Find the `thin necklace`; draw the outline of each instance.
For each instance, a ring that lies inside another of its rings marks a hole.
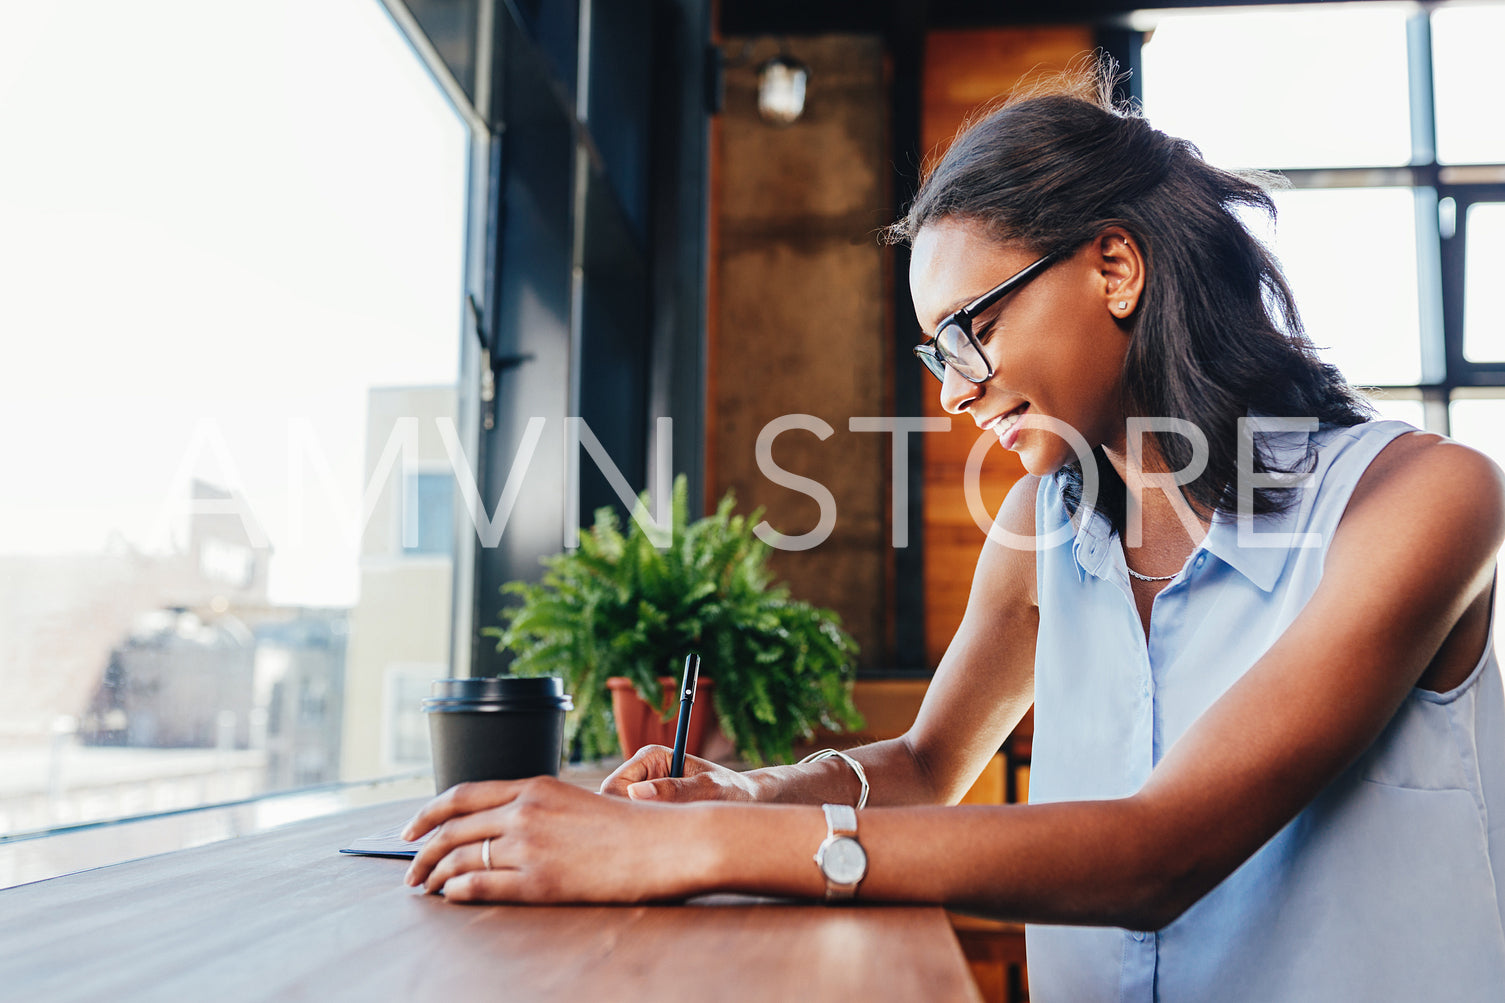
[[[1164,576],[1148,576],[1135,571],[1125,563],[1126,569],[1131,576],[1141,581],[1152,582],[1167,581],[1176,577],[1179,572]]]

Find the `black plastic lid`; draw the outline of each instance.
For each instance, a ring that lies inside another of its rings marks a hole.
[[[431,695],[423,701],[423,711],[489,710],[527,710],[572,709],[572,698],[563,692],[563,681],[558,677],[523,677],[501,676],[433,680],[431,687]]]

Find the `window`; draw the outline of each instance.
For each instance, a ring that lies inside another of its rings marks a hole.
[[[8,363],[0,369],[0,428],[8,471],[0,512],[0,833],[37,830],[381,774],[386,660],[381,631],[401,632],[404,661],[443,668],[449,664],[452,610],[448,561],[407,575],[385,573],[368,559],[375,535],[388,547],[386,512],[412,491],[416,552],[453,556],[456,529],[448,486],[430,474],[436,420],[454,418],[459,370],[471,132],[377,0],[262,0],[253,4],[84,1],[3,6],[0,24],[0,329],[7,332]],[[383,442],[407,448],[383,468]],[[414,428],[417,448],[389,432]],[[406,484],[398,472],[413,462],[420,474]]]
[[[426,717],[421,708],[423,699],[430,695],[432,681],[447,675],[447,666],[440,664],[417,664],[395,663],[385,668],[386,686],[382,717],[384,764],[388,771],[420,769],[429,767],[431,760],[430,739]]]
[[[1424,7],[1406,3],[1319,5],[1203,13],[1148,12],[1140,16],[1153,31],[1142,51],[1144,109],[1155,127],[1196,142],[1210,161],[1221,166],[1275,170],[1293,186],[1276,194],[1278,226],[1260,231],[1286,267],[1309,333],[1330,361],[1371,392],[1380,412],[1453,437],[1505,463],[1505,327],[1491,301],[1505,255],[1505,134],[1500,129],[1492,72],[1495,44],[1505,31],[1505,2]]]
[[[452,557],[455,549],[454,489],[456,480],[452,472],[445,470],[441,472],[412,474],[405,481],[401,550],[406,555],[429,555]]]
[[[1505,164],[1505,132],[1499,127],[1498,106],[1489,98],[1497,89],[1498,40],[1505,37],[1505,6],[1495,3],[1479,5],[1447,4],[1432,12],[1430,18],[1438,161],[1447,164]]]
[[[1143,49],[1145,107],[1157,129],[1195,141],[1208,161],[1229,168],[1320,168],[1405,165],[1411,158],[1406,27],[1409,5],[1388,4],[1344,10],[1308,7],[1199,14],[1154,13],[1153,34]]]
[[[1505,362],[1505,318],[1491,294],[1498,286],[1499,277],[1505,273],[1505,202],[1479,202],[1468,206],[1466,213],[1465,254],[1463,343],[1464,355],[1471,361]]]
[[[1397,187],[1315,188],[1276,191],[1278,227],[1262,214],[1247,216],[1254,230],[1277,253],[1299,303],[1306,330],[1328,359],[1359,385],[1417,385],[1422,376],[1421,322],[1416,241],[1416,197],[1410,189]],[[1358,255],[1353,248],[1385,248],[1387,253]]]

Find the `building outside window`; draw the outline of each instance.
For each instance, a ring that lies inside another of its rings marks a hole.
[[[0,19],[0,243],[0,330],[6,331],[7,363],[0,371],[0,439],[8,472],[0,507],[0,837],[374,775],[384,726],[367,693],[383,687],[381,664],[361,662],[372,607],[401,601],[371,569],[367,538],[412,522],[412,547],[441,582],[408,630],[406,659],[448,673],[453,607],[448,578],[457,530],[451,489],[430,463],[405,482],[401,463],[373,482],[368,439],[386,388],[423,384],[417,446],[431,462],[437,416],[453,416],[463,328],[471,131],[378,0],[264,0],[254,4],[85,1],[4,6]],[[350,736],[352,702],[370,714]],[[0,871],[0,886],[25,877]]]
[[[452,557],[455,549],[455,476],[447,468],[441,471],[415,473],[405,479],[404,488],[402,552],[406,555],[419,555]]]
[[[421,709],[422,700],[429,695],[431,680],[446,674],[448,667],[438,663],[424,664],[394,663],[385,667],[385,691],[382,718],[382,747],[383,765],[388,771],[426,769],[431,766],[430,738],[426,716]]]

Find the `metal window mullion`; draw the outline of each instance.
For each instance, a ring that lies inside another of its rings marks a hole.
[[[493,122],[492,105],[494,94],[494,74],[496,45],[495,28],[495,0],[480,0],[477,15],[477,40],[475,62],[475,107],[482,124]]]
[[[1426,388],[1422,390],[1423,425],[1425,429],[1445,435],[1450,435],[1450,414],[1448,405],[1451,397],[1451,391],[1447,386]]]
[[[481,243],[475,285],[482,326],[467,349],[476,355],[475,415],[466,413],[463,399],[457,417],[463,420],[467,447],[474,437],[475,474],[481,512],[465,512],[467,524],[479,519],[486,506],[486,486],[492,478],[489,440],[497,414],[496,399],[482,401],[478,382],[489,374],[481,373],[483,345],[488,356],[501,354],[498,307],[500,301],[502,234],[505,224],[506,133],[512,110],[508,107],[507,54],[515,23],[497,6],[498,0],[482,0],[477,27],[486,34],[477,47],[478,107],[484,102],[483,128],[484,150],[474,150],[473,171],[484,163],[484,173],[473,179],[473,195],[481,215],[476,236]],[[481,628],[494,616],[492,591],[481,586],[498,560],[498,550],[485,547],[479,532],[467,537],[465,577],[454,577],[454,599],[467,604],[468,614],[463,644],[458,638],[459,623],[452,657],[457,668],[466,666],[465,675],[477,676],[497,673],[495,647],[481,636]],[[465,662],[457,659],[463,649]]]
[[[590,67],[592,57],[593,25],[592,0],[580,0],[578,8],[576,87],[575,115],[578,123],[583,126],[589,121]]]
[[[1437,188],[1430,186],[1420,186],[1413,189],[1416,225],[1417,296],[1419,345],[1422,383],[1433,383],[1448,380],[1450,376],[1447,349],[1447,318]]]
[[[1281,169],[1277,171],[1294,189],[1305,189],[1409,187],[1430,183],[1432,177],[1426,169],[1413,166],[1391,166],[1387,167],[1334,167]]]
[[[586,230],[591,168],[591,146],[587,132],[589,105],[591,42],[591,0],[581,0],[578,11],[579,22],[576,52],[576,92],[572,118],[572,129],[574,136],[571,259],[571,293],[569,327],[569,376],[567,416],[578,417],[582,412],[582,396],[585,283]],[[568,540],[572,531],[580,525],[580,449],[566,438],[570,451],[566,459],[566,497],[562,538]]]
[[[1463,346],[1464,268],[1464,252],[1467,234],[1467,208],[1470,201],[1469,194],[1453,186],[1440,186],[1439,196],[1454,199],[1454,223],[1446,239],[1439,236],[1439,256],[1445,355],[1448,381],[1455,383],[1471,382],[1471,367],[1464,357]]]
[[[1423,383],[1447,382],[1456,375],[1450,372],[1447,339],[1446,299],[1438,208],[1439,201],[1430,21],[1427,10],[1419,10],[1406,21],[1409,120],[1412,150],[1411,164],[1415,177],[1413,184],[1417,272],[1418,326],[1421,379]],[[1433,406],[1426,407],[1425,424],[1436,431],[1446,431],[1445,420],[1439,427],[1433,423],[1446,418]]]
[[[487,266],[490,259],[491,206],[495,196],[492,182],[495,142],[489,129],[470,126],[468,143],[467,216],[465,240],[464,289],[489,312]],[[456,540],[451,583],[451,671],[459,677],[473,672],[473,632],[482,615],[476,590],[479,538],[466,532],[472,523],[460,491],[456,490],[453,504]],[[492,405],[482,399],[483,367],[486,363],[481,343],[481,332],[470,329],[479,319],[467,310],[457,377],[456,420],[463,455],[468,458],[478,483],[482,483],[482,427]]]
[[[484,119],[446,63],[407,5],[401,0],[378,0],[382,7],[403,36],[433,80],[457,112],[473,130],[485,127]],[[477,74],[479,78],[480,69],[478,61]]]
[[[474,72],[475,116],[469,120],[469,165],[465,267],[465,289],[479,307],[480,316],[470,313],[469,323],[484,322],[488,331],[495,329],[490,277],[495,243],[493,231],[494,209],[501,199],[498,181],[500,142],[494,127],[497,117],[493,101],[500,96],[497,80],[496,0],[480,0],[476,17],[477,40]],[[460,490],[453,492],[457,536],[451,586],[451,672],[457,676],[477,675],[476,646],[479,636],[477,625],[486,621],[478,586],[482,547],[479,535],[466,532],[473,524]],[[483,331],[469,331],[462,343],[456,411],[457,430],[477,484],[484,484],[483,427],[493,416],[493,401],[482,399],[483,366],[489,365],[489,355],[482,351]]]
[[[1411,161],[1412,165],[1435,165],[1437,160],[1430,15],[1424,8],[1408,18],[1406,27],[1410,132],[1412,149]]]
[[[585,234],[590,165],[586,146],[577,140],[573,162],[574,183],[570,310],[567,417],[581,416],[582,370],[584,362],[583,329],[585,290]],[[566,461],[566,501],[562,525],[563,539],[569,539],[569,532],[580,525],[580,448],[571,444]]]

